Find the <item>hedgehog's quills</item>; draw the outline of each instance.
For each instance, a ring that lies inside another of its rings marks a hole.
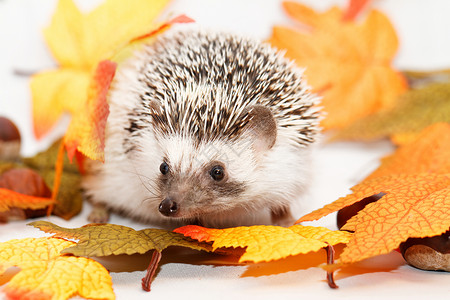
[[[309,146],[316,137],[318,122],[315,96],[310,94],[300,71],[268,45],[230,34],[195,31],[169,32],[120,67],[109,93],[110,113],[106,130],[105,164],[92,163],[83,181],[87,197],[98,207],[103,204],[108,208],[120,211],[147,222],[173,226],[194,223],[213,227],[257,224],[259,214],[271,212],[274,223],[289,224],[293,221],[289,211],[290,205],[304,192],[309,176]],[[90,221],[106,221],[104,215],[97,219],[94,212]]]

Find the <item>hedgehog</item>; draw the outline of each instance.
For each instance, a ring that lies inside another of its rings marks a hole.
[[[293,224],[291,207],[307,189],[310,175],[311,144],[317,139],[319,114],[317,106],[318,99],[306,84],[302,70],[271,46],[250,38],[228,33],[196,29],[182,30],[178,29],[167,32],[150,44],[146,45],[120,66],[108,94],[110,113],[106,127],[105,150],[105,163],[91,162],[82,184],[86,197],[93,203],[93,210],[88,219],[92,222],[106,222],[111,211],[117,211],[144,222],[169,227],[192,224],[218,228],[266,223],[280,225]]]

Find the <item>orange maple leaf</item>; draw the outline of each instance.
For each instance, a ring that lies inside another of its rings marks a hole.
[[[347,263],[358,261],[376,255],[387,253],[397,248],[400,243],[411,237],[425,237],[439,235],[450,229],[450,156],[450,124],[439,123],[425,129],[415,142],[402,146],[393,154],[382,160],[382,165],[365,180],[352,188],[353,193],[342,198],[300,218],[297,222],[316,220],[324,216],[360,201],[365,198],[381,193],[386,194],[377,201],[367,205],[346,223],[342,229],[355,232],[341,256],[342,262]]]
[[[23,194],[4,188],[0,188],[0,212],[8,211],[10,209],[14,207],[24,209],[41,209],[49,206],[50,205],[56,202],[50,198],[37,197]]]
[[[239,262],[251,261],[256,263],[259,262],[281,259],[291,255],[296,255],[313,251],[317,251],[329,245],[334,245],[340,243],[346,243],[351,235],[347,232],[341,231],[332,231],[324,227],[302,226],[296,225],[286,228],[278,226],[246,226],[222,229],[214,229],[193,225],[189,225],[173,230],[176,232],[200,241],[213,242],[213,251],[223,247],[246,248],[244,254],[240,257]]]
[[[386,16],[375,10],[370,11],[366,19],[360,24],[344,19],[344,14],[339,8],[334,7],[323,13],[318,13],[306,6],[293,2],[283,2],[287,14],[300,23],[298,28],[292,29],[278,26],[274,27],[272,36],[268,41],[280,49],[285,49],[287,57],[294,59],[298,66],[306,67],[305,74],[309,84],[319,93],[323,96],[322,104],[327,115],[321,124],[325,129],[336,128],[341,128],[360,118],[379,110],[391,107],[398,97],[407,88],[406,81],[402,75],[391,67],[391,61],[398,48],[398,40],[394,29]]]

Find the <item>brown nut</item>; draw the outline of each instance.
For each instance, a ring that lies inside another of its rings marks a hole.
[[[380,194],[375,195],[365,198],[360,201],[353,204],[342,209],[338,211],[337,216],[337,225],[340,230],[345,224],[348,220],[354,216],[367,205],[380,199],[384,194],[380,193]]]
[[[19,157],[20,151],[20,146],[21,138],[20,133],[18,129],[14,123],[10,120],[4,117],[0,117],[0,159],[5,160],[15,160]]]
[[[438,270],[450,272],[450,230],[445,233],[438,236],[422,238],[410,238],[400,245],[400,250],[405,260],[412,266],[420,269],[438,271]]]

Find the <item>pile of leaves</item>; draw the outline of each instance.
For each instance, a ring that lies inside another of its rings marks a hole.
[[[384,14],[370,8],[370,1],[351,1],[345,10],[335,7],[321,13],[295,2],[283,2],[285,10],[297,23],[297,27],[275,27],[269,42],[281,49],[301,67],[306,67],[305,76],[315,92],[323,97],[322,105],[327,114],[321,125],[332,133],[332,139],[366,140],[389,137],[399,146],[396,151],[383,159],[379,168],[352,189],[352,193],[302,217],[292,227],[256,226],[215,229],[191,225],[171,231],[151,228],[138,231],[128,227],[110,224],[92,224],[70,230],[42,220],[29,224],[54,236],[46,238],[13,240],[0,244],[0,274],[13,265],[21,269],[2,290],[11,298],[50,298],[65,299],[75,295],[93,299],[114,299],[111,279],[106,269],[91,257],[153,252],[142,286],[148,292],[163,251],[169,247],[176,246],[237,257],[240,263],[268,262],[326,249],[328,266],[324,266],[330,287],[337,287],[333,279],[333,271],[367,258],[388,253],[399,248],[410,263],[419,267],[408,259],[407,251],[419,243],[432,250],[432,255],[448,263],[435,268],[450,271],[448,237],[450,233],[450,106],[450,82],[447,71],[423,73],[397,71],[391,65],[399,43],[393,26]],[[45,152],[32,158],[4,156],[5,162],[0,162],[0,211],[10,215],[38,216],[50,211],[64,218],[70,218],[81,210],[81,197],[78,187],[84,159],[104,160],[104,128],[109,112],[106,96],[118,65],[136,48],[148,42],[175,22],[190,22],[189,18],[182,16],[163,24],[155,24],[154,19],[166,4],[166,0],[133,0],[129,1],[109,0],[88,14],[81,13],[71,0],[60,0],[50,25],[44,32],[45,38],[58,64],[58,68],[34,75],[31,81],[35,135],[41,137],[50,130],[63,112],[72,113],[72,120],[64,139]],[[327,228],[301,225],[339,210],[341,230],[333,231]],[[333,245],[345,244],[342,254],[335,258]],[[79,168],[68,162],[77,157]],[[71,275],[65,272],[70,264]]]

